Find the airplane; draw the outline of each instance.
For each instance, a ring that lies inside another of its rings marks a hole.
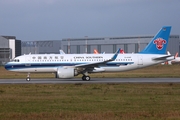
[[[94,49],[94,54],[99,54],[98,50],[96,49]],[[120,49],[120,53],[122,54],[126,54],[125,53],[123,49]],[[102,53],[105,54],[105,52]]]
[[[122,48],[120,51],[121,54],[125,54],[124,50]]]
[[[61,49],[59,50],[60,54],[67,54]]]
[[[92,50],[94,51],[94,54],[99,54],[98,50],[96,49]],[[105,52],[101,53],[104,54],[105,54]]]
[[[96,49],[92,50],[94,51],[94,54],[99,54],[98,50]]]
[[[58,78],[68,78],[66,79],[72,78],[80,74],[82,74],[82,80],[84,80],[88,81],[91,79],[89,75],[90,73],[109,72],[117,72],[133,70],[142,68],[158,64],[166,61],[173,60],[174,56],[166,54],[166,50],[168,43],[170,32],[171,30],[171,26],[165,26],[160,29],[160,30],[155,36],[149,43],[146,47],[145,49],[138,53],[131,54],[125,53],[127,54],[119,54],[120,50],[119,48],[114,54],[36,54],[24,55],[16,57],[11,61],[6,64],[5,65],[5,69],[11,71],[20,72],[24,72],[28,73],[27,76],[26,80],[29,81],[31,80],[30,76],[30,72],[31,73],[35,72],[36,73],[40,72],[55,73],[55,77]]]
[[[175,55],[175,59],[173,60],[171,60],[171,64],[176,63],[180,63],[180,57],[178,57],[178,51]]]
[[[175,55],[173,60],[167,61],[163,63],[160,64],[164,65],[167,64],[165,65],[170,65],[180,63],[180,57],[178,57],[178,51]],[[167,51],[167,55],[171,55],[169,51]]]

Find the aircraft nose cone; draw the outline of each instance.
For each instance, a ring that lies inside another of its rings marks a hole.
[[[8,70],[9,70],[10,66],[7,62],[4,66],[5,69]]]
[[[7,69],[7,64],[6,65],[5,63],[4,68]]]

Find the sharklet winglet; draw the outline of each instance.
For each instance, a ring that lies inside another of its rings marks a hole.
[[[116,59],[120,51],[120,47],[115,53],[111,59],[113,61]]]

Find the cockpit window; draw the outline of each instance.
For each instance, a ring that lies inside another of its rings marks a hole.
[[[12,62],[19,62],[19,59],[13,59]]]

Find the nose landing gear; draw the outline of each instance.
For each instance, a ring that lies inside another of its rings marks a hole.
[[[30,81],[31,80],[30,75],[30,73],[28,73],[27,76],[26,81]]]

